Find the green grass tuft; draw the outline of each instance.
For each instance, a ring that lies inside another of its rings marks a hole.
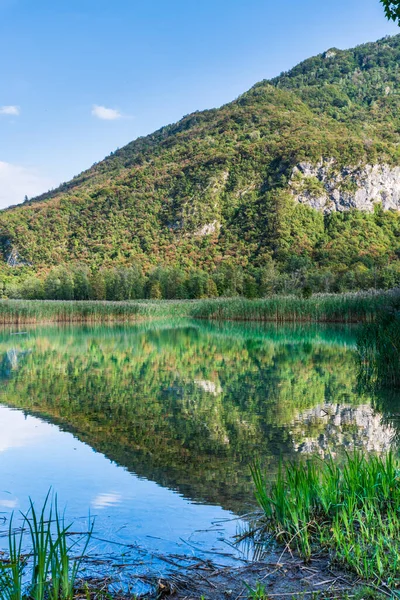
[[[297,551],[307,562],[315,552],[324,551],[331,554],[333,559],[366,580],[385,584],[392,588],[400,585],[400,464],[391,453],[383,457],[374,456],[369,459],[357,452],[347,456],[345,463],[340,466],[331,459],[323,461],[317,458],[302,464],[290,463],[281,466],[274,482],[268,486],[259,466],[253,468],[252,473],[258,502],[264,513],[259,531],[274,535],[277,541]]]
[[[78,574],[91,537],[93,525],[88,533],[72,541],[69,535],[70,525],[66,525],[64,518],[58,511],[57,500],[50,501],[50,491],[39,513],[30,499],[30,510],[22,516],[22,525],[18,530],[13,529],[14,521],[14,514],[10,520],[8,538],[8,559],[0,563],[0,596],[2,600],[73,600]],[[72,557],[72,550],[80,543],[79,558]],[[27,548],[25,548],[25,540],[28,536]]]

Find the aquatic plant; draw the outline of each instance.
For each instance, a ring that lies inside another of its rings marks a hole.
[[[364,292],[344,294],[316,294],[309,298],[303,298],[295,296],[272,296],[267,298],[252,300],[241,298],[205,300],[191,304],[190,316],[197,318],[223,320],[275,321],[280,322],[288,321],[325,322],[368,322],[374,320],[382,307],[391,305],[398,301],[400,294],[399,289],[388,292]]]
[[[63,323],[114,323],[133,322],[154,317],[166,317],[183,316],[190,313],[190,301],[103,301],[93,301],[89,300],[79,301],[57,300],[0,300],[0,324],[30,324],[54,322]]]
[[[21,513],[22,519],[22,524],[20,528],[14,529],[14,514],[10,519],[8,535],[8,558],[0,563],[0,593],[2,600],[72,600],[79,571],[90,540],[93,527],[93,522],[88,532],[70,542],[70,524],[66,525],[64,517],[59,513],[57,505],[57,498],[51,501],[49,492],[40,511],[36,510],[34,503],[30,499],[30,507],[27,513]],[[76,558],[72,556],[72,550],[79,545],[80,556]],[[25,547],[25,540],[27,536],[28,541]]]
[[[315,458],[304,463],[288,463],[280,467],[276,480],[269,486],[259,466],[252,467],[256,497],[263,514],[258,531],[261,536],[272,535],[287,547],[295,550],[307,561],[312,557],[313,553],[323,551],[329,552],[333,560],[342,564],[366,580],[379,582],[394,587],[400,583],[400,520],[398,509],[400,502],[400,462],[390,453],[382,457],[374,456],[368,458],[360,452],[346,456],[344,464],[339,464],[331,458],[325,461]]]
[[[376,291],[342,294],[316,294],[309,298],[276,295],[261,299],[247,299],[243,297],[196,300],[152,300],[117,302],[96,301],[0,300],[0,324],[33,324],[43,322],[79,323],[127,322],[160,317],[188,317],[212,320],[233,320],[282,322],[286,321],[297,322],[369,322],[374,320],[383,307],[394,305],[400,299],[400,290],[381,292]]]

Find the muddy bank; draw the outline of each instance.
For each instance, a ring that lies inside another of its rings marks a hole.
[[[269,599],[284,600],[296,598],[326,598],[345,599],[353,597],[360,598],[377,598],[392,597],[389,590],[366,584],[352,575],[331,564],[327,557],[313,559],[307,565],[302,560],[288,554],[277,554],[270,554],[267,559],[257,562],[250,562],[239,567],[216,568],[210,563],[205,563],[182,575],[175,574],[170,580],[159,580],[154,598],[170,598],[176,600],[235,600],[244,599],[265,600]]]

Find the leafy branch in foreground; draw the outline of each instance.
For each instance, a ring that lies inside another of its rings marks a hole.
[[[260,535],[273,535],[278,541],[295,550],[307,561],[317,552],[323,551],[330,554],[333,559],[366,580],[385,584],[392,587],[400,585],[400,520],[398,509],[400,502],[400,462],[390,453],[383,457],[374,456],[369,459],[361,453],[347,455],[344,465],[336,464],[332,458],[324,461],[318,458],[299,464],[291,462],[280,466],[275,482],[267,486],[265,478],[259,466],[253,467],[252,472],[256,490],[256,498],[264,514],[260,526]]]
[[[3,600],[24,600],[28,598],[34,600],[72,600],[74,596],[74,590],[80,568],[90,540],[93,528],[93,522],[88,533],[80,536],[71,543],[69,530],[72,524],[66,525],[64,517],[58,512],[57,499],[50,501],[50,491],[39,513],[30,499],[30,507],[27,513],[21,513],[23,521],[20,528],[14,530],[14,514],[10,520],[8,538],[8,559],[0,564],[0,595]],[[79,558],[73,558],[72,553],[73,549],[79,545]],[[28,545],[25,550],[25,537],[27,533],[28,539]]]
[[[398,22],[400,25],[400,1],[398,0],[381,0],[381,4],[382,3],[384,7],[385,13],[388,19]]]

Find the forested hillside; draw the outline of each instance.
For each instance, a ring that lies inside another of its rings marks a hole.
[[[234,101],[218,109],[194,113],[146,137],[134,141],[55,190],[0,213],[3,295],[31,297],[116,299],[142,297],[197,297],[236,294],[254,296],[277,292],[337,291],[373,287],[391,287],[400,283],[400,35],[345,51],[332,49],[301,64],[273,80],[261,82]]]

